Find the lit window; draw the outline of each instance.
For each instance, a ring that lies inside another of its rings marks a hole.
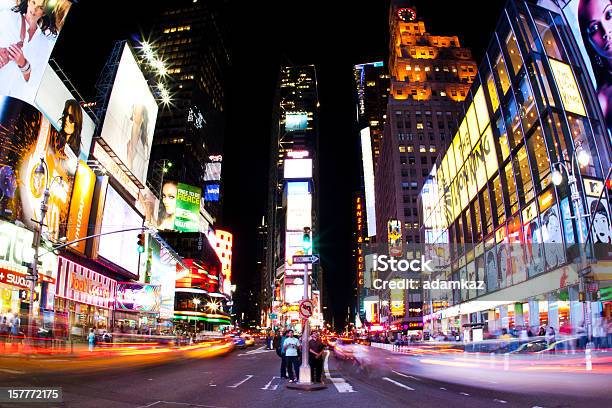
[[[412,69],[410,65],[406,65],[406,70],[409,71]]]
[[[412,146],[407,146],[407,150],[408,152],[412,152],[414,151],[414,147]]]
[[[423,123],[417,123],[416,127],[418,128],[416,129],[422,129],[424,128]]]
[[[446,96],[446,92],[444,91],[440,91],[440,96]]]
[[[406,150],[405,146],[399,146],[399,152],[403,153],[407,151]]]
[[[420,71],[421,70],[420,66],[416,66],[415,69],[415,71]]]
[[[435,153],[436,151],[436,147],[432,145],[431,145],[429,149],[430,153]]]
[[[427,150],[425,146],[426,145],[420,145],[419,151],[422,153],[425,153]]]

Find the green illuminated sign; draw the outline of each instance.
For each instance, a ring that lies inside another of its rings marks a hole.
[[[185,232],[195,232],[199,231],[199,214],[201,195],[201,188],[181,183],[178,183],[177,187],[176,206],[176,213],[174,221],[175,230]]]

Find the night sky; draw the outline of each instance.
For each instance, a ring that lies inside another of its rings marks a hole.
[[[262,2],[230,2],[228,8],[229,47],[233,60],[233,70],[227,74],[227,118],[223,172],[224,186],[224,226],[234,233],[233,279],[238,286],[236,301],[238,314],[248,310],[248,302],[253,302],[259,286],[255,260],[256,229],[266,211],[267,178],[274,88],[277,82],[281,64],[315,64],[317,68],[320,104],[320,162],[321,190],[319,243],[329,296],[337,325],[346,318],[354,272],[351,259],[352,195],[359,184],[359,165],[358,134],[355,124],[355,105],[352,66],[358,63],[388,59],[388,0],[351,2],[339,2],[311,0],[299,2],[276,1]],[[53,55],[85,99],[90,100],[95,96],[95,83],[115,40],[136,37],[146,32],[165,1],[104,1],[82,0],[71,10]],[[430,1],[413,1],[419,17],[424,19],[429,33],[458,35],[462,45],[472,48],[477,64],[481,60],[505,1],[499,0],[478,4],[478,14],[469,3]]]

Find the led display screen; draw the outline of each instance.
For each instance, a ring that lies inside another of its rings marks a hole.
[[[140,182],[145,185],[152,140],[158,111],[158,106],[146,80],[138,65],[130,48],[126,45],[123,50],[111,92],[100,136]]]
[[[368,236],[376,236],[375,195],[373,160],[371,141],[370,127],[366,127],[360,131],[362,153],[362,157],[364,180],[365,199],[367,222],[367,232]]]
[[[27,14],[34,14],[40,3],[26,0],[13,1],[4,0],[0,2],[0,95],[10,96],[18,98],[29,103],[33,103],[50,56],[58,36],[63,26],[72,2],[68,0],[45,1],[45,13],[38,18],[36,23],[37,27],[31,39],[26,38],[25,21],[23,17]],[[23,53],[23,73],[18,60],[10,60],[8,48],[12,45],[17,45]]]
[[[205,170],[205,175],[204,180],[207,181],[219,181],[221,178],[222,163],[220,162],[214,162],[210,163],[206,163]]]
[[[138,231],[129,231],[127,232],[115,233],[101,236],[99,242],[98,255],[119,266],[134,275],[138,276],[139,257],[139,253],[137,249],[137,239]],[[105,233],[125,229],[141,227],[143,223],[143,219],[119,194],[114,188],[108,185],[104,206],[103,216],[102,220],[101,233]]]
[[[284,179],[299,179],[312,178],[312,159],[284,159]]]
[[[115,306],[116,310],[121,310],[148,313],[159,313],[160,309],[161,295],[161,287],[158,285],[154,285],[138,283],[124,282],[118,282],[116,289],[116,299]]]
[[[295,112],[297,113],[287,113],[285,117],[285,130],[289,131],[293,131],[302,130],[306,129],[308,125],[308,115],[305,113],[301,113]]]
[[[210,202],[217,202],[219,201],[220,193],[220,185],[218,184],[209,184],[211,185],[206,185],[205,188],[204,200]]]

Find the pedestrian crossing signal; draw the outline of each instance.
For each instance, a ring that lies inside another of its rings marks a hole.
[[[137,235],[138,239],[137,245],[138,245],[137,249],[139,253],[144,253],[144,246],[145,234],[143,233],[141,233]]]

